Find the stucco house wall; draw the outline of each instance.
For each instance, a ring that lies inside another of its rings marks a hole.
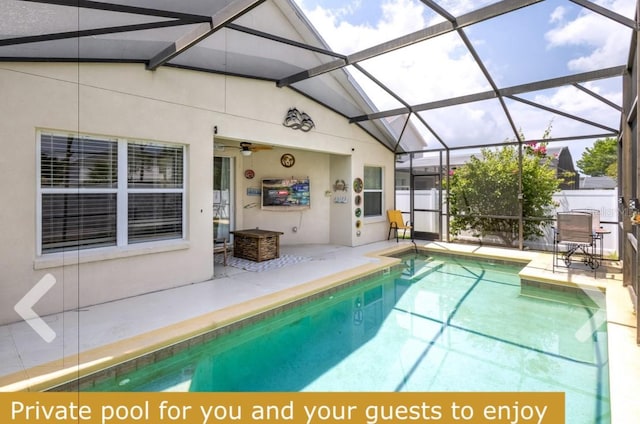
[[[12,307],[44,276],[51,273],[57,283],[35,306],[36,313],[44,315],[144,293],[210,279],[213,274],[212,243],[212,180],[214,145],[213,126],[218,128],[217,137],[235,142],[246,141],[276,146],[272,149],[246,157],[230,150],[223,153],[236,157],[236,229],[258,227],[284,231],[282,244],[337,243],[354,246],[387,238],[385,218],[366,220],[357,237],[351,196],[347,205],[334,203],[328,193],[336,176],[362,177],[364,165],[382,166],[386,171],[384,210],[393,206],[393,154],[362,130],[335,113],[290,89],[280,89],[270,82],[165,67],[148,72],[142,64],[3,63],[0,69],[0,138],[5,152],[0,158],[0,180],[3,187],[0,199],[0,264],[0,324],[21,320]],[[40,130],[182,144],[186,146],[186,223],[184,239],[39,255],[38,250],[37,138]],[[312,207],[302,214],[302,226],[296,213],[278,213],[243,207],[247,203],[246,187],[256,184],[243,178],[242,173],[250,165],[259,176],[310,176],[312,188]],[[306,133],[283,127],[282,122],[288,108],[294,106],[310,115],[317,127]],[[294,168],[286,170],[278,164],[282,152],[294,153],[297,162]],[[345,230],[338,233],[330,230],[334,224]],[[290,230],[295,224],[301,229],[295,235]]]

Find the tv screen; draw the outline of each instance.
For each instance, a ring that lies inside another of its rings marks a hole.
[[[309,179],[284,179],[275,178],[271,179],[262,179],[262,207],[304,208],[310,208],[310,194]]]

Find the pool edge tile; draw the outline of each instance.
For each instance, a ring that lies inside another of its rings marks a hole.
[[[203,336],[203,340],[207,341],[207,334],[215,330],[290,303],[302,298],[315,295],[371,274],[389,269],[401,261],[386,254],[406,250],[407,246],[401,243],[399,246],[368,253],[364,256],[375,258],[376,261],[256,298],[210,312],[206,314],[83,352],[53,361],[0,377],[0,391],[40,391],[51,390],[62,385],[69,384],[110,367],[122,364],[180,342],[187,342],[196,337]],[[75,364],[69,367],[61,364]]]

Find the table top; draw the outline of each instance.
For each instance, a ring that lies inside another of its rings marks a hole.
[[[241,230],[231,231],[229,232],[237,236],[251,237],[254,238],[262,238],[271,237],[284,234],[283,232],[267,230],[255,229],[247,229],[245,230]]]

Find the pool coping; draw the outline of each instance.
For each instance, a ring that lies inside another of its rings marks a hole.
[[[83,389],[79,382],[81,378],[109,370],[118,365],[122,365],[121,372],[129,371],[152,360],[158,360],[176,351],[166,347],[183,348],[183,344],[199,338],[206,341],[215,330],[230,331],[241,322],[246,325],[247,320],[258,319],[265,313],[277,313],[292,303],[310,297],[316,296],[350,283],[355,284],[363,277],[382,272],[400,263],[399,259],[390,256],[413,248],[411,244],[402,243],[397,246],[365,254],[376,261],[333,274],[283,290],[243,302],[136,336],[40,365],[15,373],[0,377],[0,391],[38,391],[49,390],[66,383],[78,381],[78,388]],[[621,274],[605,271],[601,278],[595,280],[562,267],[554,272],[550,271],[552,257],[550,253],[506,249],[495,247],[435,242],[430,242],[416,247],[422,251],[468,256],[522,264],[521,279],[541,282],[554,285],[595,289],[606,293],[610,388],[610,399],[612,422],[623,423],[631,417],[640,416],[640,407],[632,396],[640,390],[640,347],[635,344],[635,317],[626,287],[622,286]]]
[[[217,330],[225,328],[230,331],[239,323],[247,326],[248,320],[260,318],[266,312],[277,313],[295,301],[311,297],[348,284],[355,284],[362,278],[387,270],[400,263],[400,259],[391,257],[392,253],[407,249],[406,244],[401,246],[363,254],[377,261],[368,263],[295,286],[239,303],[145,333],[39,365],[17,372],[0,377],[0,391],[20,391],[37,392],[49,390],[81,379],[89,375],[104,371],[108,373],[110,368],[122,365],[119,372],[124,373],[148,363],[146,359],[131,361],[152,354],[154,361],[170,355],[183,347],[182,343],[202,337],[202,342],[214,337],[205,336]]]

